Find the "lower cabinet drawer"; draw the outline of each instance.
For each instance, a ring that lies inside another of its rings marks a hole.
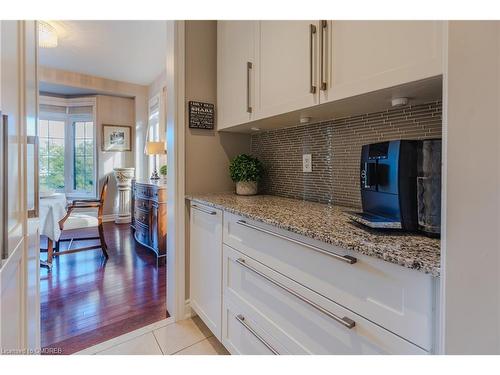
[[[238,307],[228,300],[223,309],[222,343],[231,354],[252,355],[290,354],[285,347],[274,338],[253,319],[248,315],[248,309],[243,309]]]
[[[429,275],[381,260],[308,239],[290,232],[268,225],[225,212],[223,239],[224,243],[302,285],[335,302],[428,351],[432,351],[432,345],[434,322],[434,290],[435,286],[433,278]],[[347,257],[355,257],[357,261],[352,264],[343,260]],[[353,226],[352,231],[359,230]]]
[[[224,309],[227,315],[241,315],[258,328],[258,332],[265,333],[270,344],[276,346],[276,351],[293,354],[428,354],[426,351],[330,300],[299,284],[253,259],[224,244],[223,249],[223,287]],[[234,317],[225,317],[230,328],[238,327]],[[234,349],[244,354],[251,354],[239,349]],[[241,349],[247,347],[240,343]],[[241,341],[245,338],[237,338]]]

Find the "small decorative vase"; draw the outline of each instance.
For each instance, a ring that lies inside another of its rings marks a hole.
[[[243,195],[247,196],[252,195],[256,195],[257,193],[257,182],[255,181],[239,181],[237,182],[236,183],[236,194],[239,195]]]

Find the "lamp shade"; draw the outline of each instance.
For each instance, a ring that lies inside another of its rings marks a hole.
[[[165,146],[165,142],[159,141],[148,141],[146,144],[146,150],[145,150],[147,155],[159,155],[164,154],[166,153]]]

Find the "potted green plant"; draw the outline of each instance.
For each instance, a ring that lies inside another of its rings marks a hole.
[[[229,169],[231,179],[236,183],[236,194],[241,195],[253,195],[257,194],[258,186],[258,182],[262,177],[264,169],[262,163],[256,158],[245,154],[241,154],[237,156],[230,162]]]
[[[162,165],[160,168],[160,175],[161,175],[165,178],[167,175],[167,165]]]

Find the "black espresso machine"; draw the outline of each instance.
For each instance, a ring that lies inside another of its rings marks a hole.
[[[370,144],[362,146],[360,170],[360,187],[363,213],[352,213],[352,219],[371,228],[382,229],[397,229],[409,231],[420,231],[432,236],[439,236],[440,232],[441,200],[441,140],[397,140]]]

